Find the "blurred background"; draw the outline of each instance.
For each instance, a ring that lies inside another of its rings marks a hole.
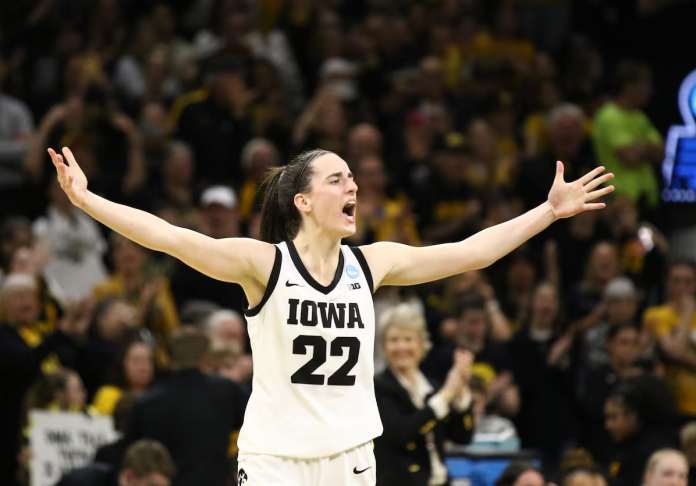
[[[559,222],[491,267],[415,288],[380,288],[375,295],[378,347],[375,358],[380,409],[393,417],[375,448],[381,484],[464,485],[571,483],[639,486],[650,455],[661,448],[683,448],[696,467],[696,254],[693,204],[664,201],[662,168],[669,126],[685,124],[676,99],[681,83],[696,66],[688,36],[696,14],[696,2],[687,0],[14,0],[0,3],[0,485],[53,485],[77,466],[87,466],[62,485],[236,484],[236,439],[254,373],[243,314],[245,296],[238,286],[217,281],[112,233],[72,205],[57,184],[46,148],[71,147],[95,193],[216,238],[258,237],[260,204],[255,191],[267,168],[284,164],[305,149],[318,147],[336,152],[348,162],[360,189],[357,231],[345,244],[360,245],[386,240],[418,246],[458,241],[545,202],[560,159],[570,182],[600,164],[617,175],[606,209]],[[408,393],[392,395],[387,381],[420,368],[435,390],[446,381],[455,348],[468,349],[477,356],[465,391],[471,399],[447,417],[462,413],[463,429],[440,413],[412,421],[428,404]],[[54,414],[47,427],[61,427],[61,413],[104,418],[117,443],[101,438],[72,457],[58,440],[40,447],[31,410]],[[416,336],[404,359],[398,336]]]

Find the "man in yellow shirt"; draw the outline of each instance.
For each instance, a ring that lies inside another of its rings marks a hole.
[[[678,262],[671,265],[668,276],[667,285],[670,300],[665,305],[648,308],[644,315],[644,329],[650,333],[658,340],[660,349],[669,360],[666,381],[675,394],[680,412],[683,416],[696,417],[696,300],[694,296],[696,292],[696,265],[686,262]]]

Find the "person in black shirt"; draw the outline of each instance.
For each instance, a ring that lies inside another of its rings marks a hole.
[[[634,486],[642,483],[643,475],[648,460],[654,452],[664,448],[674,448],[679,445],[675,426],[677,411],[674,399],[666,385],[658,378],[648,375],[628,379],[613,389],[604,406],[606,426],[616,445],[609,466],[610,486]]]
[[[181,328],[172,335],[170,346],[171,354],[172,375],[144,395],[135,405],[125,434],[126,444],[131,444],[137,440],[146,438],[160,441],[171,453],[178,470],[173,486],[225,486],[229,478],[230,466],[228,452],[233,434],[241,428],[248,396],[242,387],[227,379],[205,375],[200,371],[210,351],[210,339],[201,331],[194,328]]]
[[[592,367],[583,367],[579,372],[577,390],[577,401],[583,426],[579,431],[579,441],[592,455],[596,462],[605,465],[609,459],[613,449],[611,437],[604,426],[604,405],[613,388],[626,379],[635,376],[640,375],[646,370],[637,363],[639,333],[632,323],[623,323],[610,328],[607,333],[605,348],[608,356],[608,363]]]
[[[559,319],[560,307],[557,289],[553,284],[546,282],[539,284],[533,293],[529,319],[524,322],[509,344],[510,359],[514,364],[516,382],[519,386],[521,407],[515,422],[524,448],[536,449],[542,452],[544,465],[549,470],[555,470],[560,461],[564,446],[568,445],[574,431],[575,417],[573,406],[572,379],[570,365],[570,350],[573,343],[572,334],[561,334]]]
[[[137,399],[141,394],[137,392],[127,392],[123,394],[114,407],[113,416],[114,429],[120,434],[124,434],[128,422],[133,408]],[[126,450],[125,438],[123,436],[114,442],[104,445],[98,448],[95,454],[93,462],[109,465],[113,467],[118,467],[121,463],[125,454]]]
[[[211,78],[210,87],[184,96],[173,105],[173,117],[179,115],[175,137],[184,141],[191,145],[197,162],[196,175],[204,184],[219,183],[228,183],[241,180],[240,154],[245,143],[252,138],[249,105],[251,99],[245,79],[247,67],[241,59],[223,56],[211,61],[207,71]]]

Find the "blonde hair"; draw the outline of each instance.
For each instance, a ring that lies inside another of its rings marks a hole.
[[[682,449],[690,446],[696,444],[696,421],[691,421],[682,428],[680,432],[680,440]]]
[[[382,346],[384,345],[386,335],[389,329],[393,327],[415,331],[423,347],[424,357],[428,352],[432,346],[424,314],[413,305],[406,303],[401,303],[387,309],[382,315],[379,323]]]
[[[657,451],[651,455],[647,463],[645,471],[645,475],[652,473],[660,461],[670,456],[679,457],[684,463],[687,470],[689,469],[688,461],[685,455],[679,450],[666,448]]]

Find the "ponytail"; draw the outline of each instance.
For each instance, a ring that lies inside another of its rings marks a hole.
[[[321,156],[332,152],[318,149],[303,152],[284,167],[270,168],[260,186],[259,191],[262,196],[261,225],[260,232],[261,240],[273,244],[294,239],[299,231],[302,220],[301,214],[293,202],[296,194],[310,192],[311,188],[310,182],[314,171],[311,165],[312,161]]]

